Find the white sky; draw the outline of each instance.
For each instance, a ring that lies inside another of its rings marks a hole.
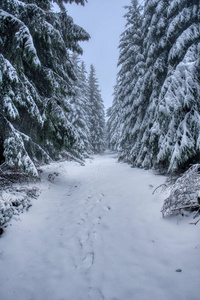
[[[82,57],[83,60],[86,64],[88,72],[90,64],[93,64],[96,70],[96,74],[99,81],[99,85],[106,109],[111,106],[113,97],[112,98],[113,89],[116,79],[118,57],[119,53],[118,49],[120,34],[124,31],[125,21],[123,17],[125,13],[124,6],[130,4],[131,0],[88,0],[88,3],[84,7],[80,5],[72,4],[67,5],[68,14],[73,17],[75,23],[83,28],[90,34],[91,38],[89,42],[81,43],[84,53]]]

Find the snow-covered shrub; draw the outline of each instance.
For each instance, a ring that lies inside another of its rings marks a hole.
[[[164,204],[161,211],[162,211],[163,216],[171,215],[176,214],[182,213],[185,210],[189,210],[191,211],[200,209],[199,197],[200,187],[200,164],[195,164],[186,171],[182,176],[178,178],[172,187],[169,197],[165,199]]]
[[[5,226],[8,221],[15,215],[18,215],[29,208],[32,205],[31,202],[32,199],[36,199],[39,195],[39,189],[33,185],[39,180],[32,177],[26,173],[22,172],[20,168],[13,168],[9,166],[9,164],[4,163],[0,165],[0,226]],[[40,170],[35,170],[38,172]]]
[[[28,210],[31,205],[32,207],[31,201],[33,198],[37,198],[39,194],[38,188],[34,187],[20,187],[16,185],[17,186],[8,187],[4,189],[0,197],[0,226],[4,226],[7,222],[9,222],[12,217],[18,215],[24,211],[24,210]]]

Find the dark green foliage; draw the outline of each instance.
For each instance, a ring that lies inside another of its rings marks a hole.
[[[120,68],[117,79],[117,93],[115,93],[115,100],[113,104],[109,130],[116,136],[115,147],[118,151],[121,159],[131,162],[133,165],[145,168],[156,168],[163,171],[174,172],[186,164],[198,155],[200,147],[200,121],[200,109],[199,105],[200,85],[199,71],[200,63],[199,56],[200,42],[200,33],[199,22],[200,10],[199,1],[180,0],[176,1],[163,0],[159,1],[146,0],[142,15],[137,0],[132,0],[126,15],[127,25],[125,30],[121,37],[119,63]],[[120,127],[115,125],[114,117],[121,123]]]
[[[65,5],[64,7],[63,2],[67,4],[70,3],[70,4],[76,2],[74,3],[83,5],[88,1],[86,0],[53,0],[53,2],[57,3],[62,11],[65,11]]]
[[[76,142],[75,128],[70,124],[70,116],[72,109],[70,102],[70,98],[74,93],[73,82],[76,78],[70,56],[70,51],[83,52],[78,43],[89,39],[89,35],[80,27],[74,24],[72,18],[63,11],[60,13],[55,13],[50,10],[51,6],[51,1],[20,1],[14,0],[12,1],[2,0],[0,6],[0,107],[1,111],[0,122],[2,126],[1,143],[0,147],[1,151],[1,161],[5,160],[10,166],[17,166],[37,176],[37,171],[35,167],[35,163],[49,159],[49,153],[53,159],[59,156],[59,152],[64,149],[71,150]],[[64,3],[70,3],[74,1],[57,1],[61,8]],[[77,3],[84,4],[84,1],[75,1]]]

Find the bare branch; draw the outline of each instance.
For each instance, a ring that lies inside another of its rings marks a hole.
[[[198,211],[195,216],[195,218],[198,214],[200,209],[199,199],[200,185],[200,164],[195,164],[186,171],[182,176],[178,178],[171,188],[171,192],[169,197],[165,200],[161,211],[164,217],[168,215],[182,213],[182,210],[197,211]]]
[[[154,194],[157,189],[163,186],[166,187],[168,186],[166,184],[162,184],[160,185],[154,189],[153,193],[151,194]]]

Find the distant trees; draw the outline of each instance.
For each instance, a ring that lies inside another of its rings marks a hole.
[[[174,172],[198,156],[200,145],[199,125],[200,115],[199,99],[200,91],[199,63],[200,31],[199,24],[200,12],[199,1],[176,1],[170,0],[154,1],[150,0],[146,1],[142,12],[137,0],[132,0],[126,15],[127,25],[120,39],[119,69],[117,81],[117,93],[114,98],[113,106],[108,113],[112,113],[108,121],[110,133],[110,139],[109,143],[112,148],[112,133],[116,127],[114,119],[120,120],[122,128],[118,128],[117,141],[113,147],[118,149],[120,159],[127,160],[136,166],[147,168],[153,167],[170,172]],[[116,105],[116,99],[121,104]]]
[[[104,106],[99,87],[98,81],[96,76],[95,69],[93,65],[91,65],[88,80],[88,97],[90,108],[89,114],[90,124],[90,140],[92,147],[93,152],[96,153],[100,153],[104,151],[105,147],[105,121],[104,110]]]
[[[72,60],[76,77],[76,81],[74,83],[74,94],[71,98],[70,102],[72,107],[72,112],[70,121],[71,125],[75,128],[76,132],[76,145],[72,148],[76,148],[76,155],[81,156],[87,156],[92,153],[92,148],[90,140],[90,106],[88,96],[88,91],[87,74],[84,62],[80,62],[80,59],[77,53],[72,54]]]
[[[108,148],[119,152],[119,139],[121,135],[121,129],[123,125],[122,126],[121,118],[122,120],[121,106],[122,102],[120,100],[119,102],[118,91],[118,84],[116,84],[114,88],[114,90],[113,97],[114,95],[112,107],[110,107],[107,111],[107,118],[108,116],[107,125],[107,136]]]
[[[82,157],[91,152],[91,146],[87,136],[89,128],[86,111],[88,107],[83,76],[84,71],[72,60],[71,52],[81,54],[82,50],[78,43],[89,39],[89,35],[85,30],[73,23],[73,19],[65,12],[64,3],[75,3],[84,5],[84,0],[56,0],[62,12],[56,13],[51,10],[51,0],[35,1],[2,0],[0,4],[0,129],[0,162],[6,161],[9,166],[21,169],[37,176],[36,165],[42,161],[58,158],[62,150],[68,150]]]

